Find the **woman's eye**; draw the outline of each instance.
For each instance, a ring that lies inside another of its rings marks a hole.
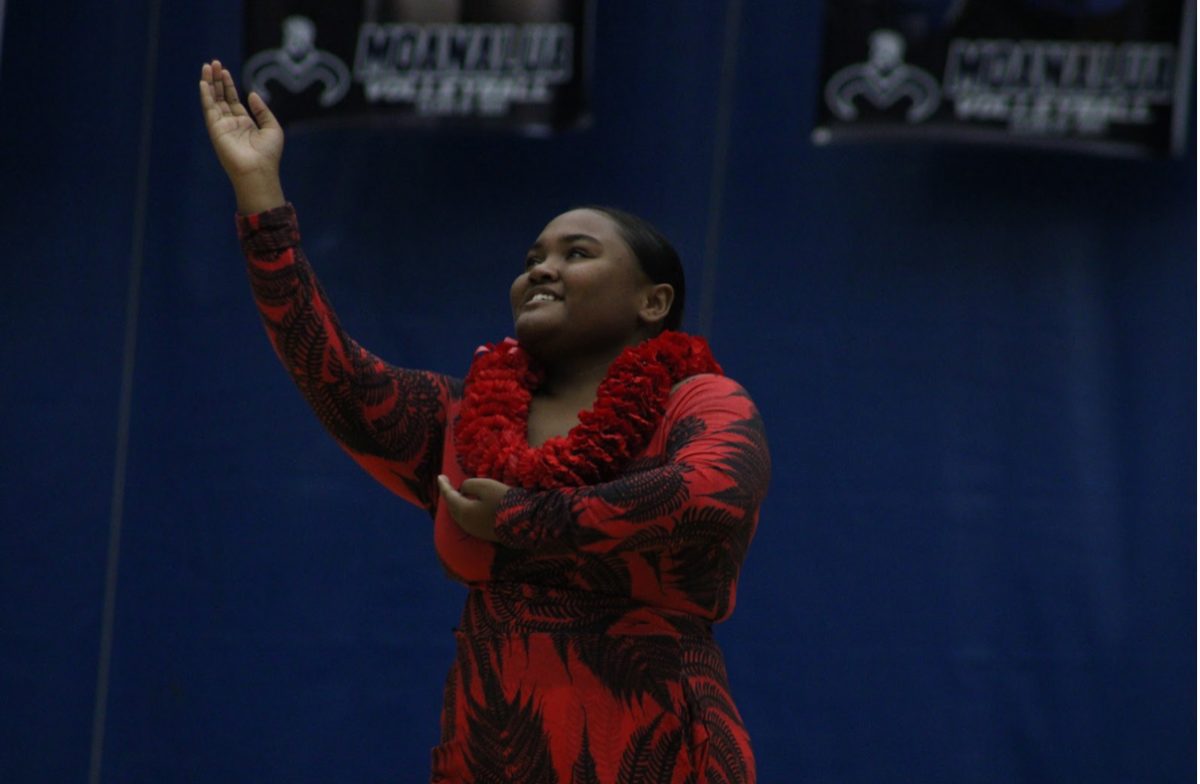
[[[540,259],[531,256],[526,258],[524,266],[526,270],[530,269],[540,262]]]
[[[587,252],[580,248],[571,248],[567,254],[567,258],[583,258],[587,257]]]

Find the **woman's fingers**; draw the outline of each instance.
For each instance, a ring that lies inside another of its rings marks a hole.
[[[212,68],[208,63],[202,66],[199,89],[202,106],[206,113],[210,111],[218,111],[215,102],[215,97],[212,82]]]
[[[219,64],[217,60],[210,64],[204,64],[201,71],[200,88],[200,96],[203,110],[212,121],[225,116],[232,116],[233,112],[225,100],[223,79],[220,77]]]
[[[508,490],[508,486],[498,481],[488,478],[477,477],[464,480],[460,488],[461,492],[469,496],[473,496],[490,505],[497,505]]]
[[[445,475],[439,475],[437,480],[439,489],[451,516],[460,527],[469,534],[490,541],[497,541],[494,528],[495,503],[486,498],[472,497],[479,485],[474,489],[467,487],[470,482],[485,482],[504,487],[499,483],[492,480],[475,480],[469,479],[463,482],[463,491],[456,490]],[[485,488],[484,493],[492,496],[492,488]]]
[[[454,504],[462,496],[453,487],[445,475],[439,475],[437,479],[439,489],[443,497],[450,501],[452,509]]]
[[[199,95],[203,111],[204,111],[207,117],[208,112],[215,110],[210,82],[211,80],[211,70],[209,65],[205,64],[202,68],[199,83]]]
[[[224,88],[224,82],[221,73],[222,69],[219,61],[214,60],[211,67],[211,72],[212,76],[210,83],[213,93],[214,102],[217,104],[218,108],[222,108],[224,114],[227,104]]]
[[[453,487],[446,476],[439,475],[438,480],[439,489],[452,516],[460,525],[464,523],[471,501],[459,491]]]
[[[239,100],[237,90],[231,73],[227,70],[223,69],[221,73],[224,92],[228,103],[234,116],[246,116],[247,112]]]
[[[214,104],[223,116],[236,116],[245,113],[238,102],[236,90],[231,76],[228,71],[223,68],[219,60],[214,60],[211,65],[211,78],[209,82],[212,92]]]
[[[229,72],[221,68],[221,60],[213,60],[212,65],[212,94],[216,98],[217,106],[221,108],[221,114],[234,114],[233,105],[238,99],[238,95],[233,88],[233,79],[229,79]]]
[[[249,93],[247,101],[248,107],[239,100],[237,89],[231,73],[222,67],[219,60],[215,60],[202,66],[200,84],[200,96],[202,107],[206,114],[213,113],[213,119],[224,117],[251,117],[259,128],[280,125],[260,95],[254,92]]]
[[[247,101],[249,108],[254,120],[260,128],[280,125],[264,101],[256,92],[250,92]]]

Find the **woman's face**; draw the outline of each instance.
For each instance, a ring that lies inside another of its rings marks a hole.
[[[524,272],[513,281],[510,294],[517,340],[531,353],[544,361],[575,354],[605,352],[640,340],[641,314],[648,289],[654,288],[612,220],[601,212],[582,209],[561,214],[548,224],[527,253]]]

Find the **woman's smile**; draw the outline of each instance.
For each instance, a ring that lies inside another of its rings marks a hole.
[[[523,304],[525,307],[562,301],[562,295],[555,292],[546,287],[535,287],[528,292]]]

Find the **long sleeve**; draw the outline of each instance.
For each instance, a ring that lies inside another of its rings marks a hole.
[[[257,306],[274,350],[324,426],[352,458],[382,484],[409,501],[432,512],[436,503],[436,477],[439,472],[450,404],[460,395],[461,382],[437,373],[392,367],[361,347],[344,332],[303,253],[295,212],[290,204],[264,213],[237,217],[237,225]]]
[[[576,488],[534,491],[515,488],[507,492],[497,512],[496,533],[502,545],[519,550],[565,549],[605,557],[637,558],[651,564],[664,594],[682,591],[692,604],[722,618],[731,608],[731,593],[758,519],[758,510],[769,483],[770,459],[761,419],[750,398],[736,382],[721,376],[703,375],[683,384],[669,408],[671,422],[663,457],[643,466],[633,465],[625,474],[610,482]]]

